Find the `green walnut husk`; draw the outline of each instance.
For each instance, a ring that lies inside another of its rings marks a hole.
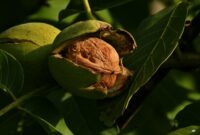
[[[55,38],[58,34],[61,31],[55,27],[45,23],[35,22],[31,22],[33,23],[26,23],[11,27],[0,34],[0,49],[2,49],[10,53],[18,59],[21,63],[23,67],[24,71],[24,80],[25,78],[24,85],[24,89],[28,89],[26,90],[33,89],[39,87],[52,80],[51,76],[48,70],[48,57],[52,49],[52,44]]]
[[[122,59],[124,56],[132,52],[136,47],[136,43],[131,34],[124,30],[120,29],[113,29],[111,25],[107,23],[101,21],[93,20],[89,20],[85,21],[78,22],[64,29],[56,38],[53,44],[54,48],[52,54],[49,58],[49,68],[52,75],[57,82],[65,89],[77,95],[81,96],[95,99],[99,99],[107,97],[112,97],[117,95],[122,92],[126,85],[129,78],[133,73],[123,66]]]

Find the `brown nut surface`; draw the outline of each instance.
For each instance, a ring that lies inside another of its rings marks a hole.
[[[114,86],[118,74],[121,73],[120,61],[119,56],[115,49],[110,45],[106,42],[98,38],[94,37],[90,37],[86,38],[83,38],[78,40],[72,41],[74,42],[69,43],[67,50],[66,57],[67,58],[75,63],[88,69],[92,72],[95,73],[100,73],[101,75],[101,81],[94,85],[94,86],[102,88],[110,88]]]

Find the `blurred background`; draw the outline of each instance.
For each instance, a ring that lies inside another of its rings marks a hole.
[[[13,0],[1,0],[0,9],[0,32],[14,25],[26,22],[33,21],[38,21],[47,22],[61,28],[65,27],[75,21],[79,20],[86,19],[86,18],[83,12],[82,14],[76,13],[68,16],[63,20],[59,22],[58,17],[59,19],[59,12],[64,9],[68,6],[69,0]],[[150,14],[153,14],[162,9],[173,4],[178,2],[178,0],[133,0],[123,5],[112,7],[114,8],[100,10],[95,12],[99,19],[104,20],[111,23],[116,25],[120,25],[134,31],[134,30],[142,20]]]

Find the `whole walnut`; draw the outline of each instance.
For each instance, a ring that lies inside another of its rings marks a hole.
[[[53,80],[48,70],[48,57],[52,49],[52,44],[55,38],[60,32],[60,30],[53,26],[45,23],[37,22],[32,22],[30,23],[26,23],[11,27],[0,34],[0,49],[4,50],[11,54],[19,60],[23,67],[24,71],[24,80],[25,78],[24,85],[24,89],[29,90],[29,89],[33,89],[41,86],[48,82]]]

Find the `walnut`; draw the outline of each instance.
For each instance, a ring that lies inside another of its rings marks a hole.
[[[106,42],[101,39],[94,37],[87,37],[85,38],[79,39],[72,42],[68,45],[66,57],[75,63],[88,69],[95,73],[99,73],[101,74],[101,78],[100,82],[97,82],[96,86],[104,88],[110,88],[114,86],[116,79],[118,74],[121,73],[120,63],[120,59],[118,54],[114,48]]]

